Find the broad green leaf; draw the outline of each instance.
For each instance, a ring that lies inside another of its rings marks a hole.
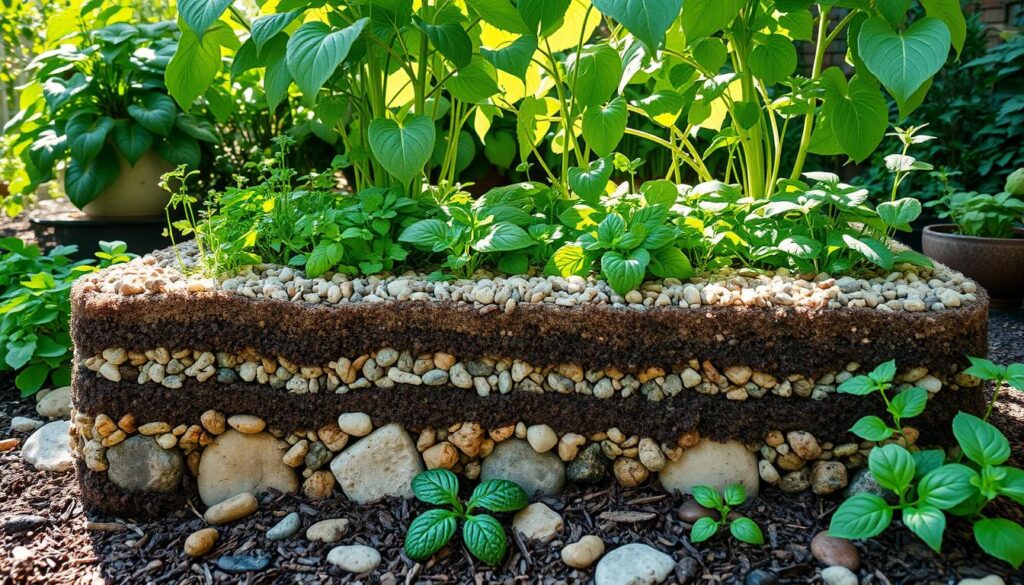
[[[507,0],[466,0],[466,4],[474,10],[485,22],[499,29],[509,32],[520,34],[531,34],[529,28],[525,23],[517,9]]]
[[[797,258],[809,260],[817,258],[821,254],[822,247],[821,243],[809,237],[796,234],[786,238],[779,243],[778,248],[783,252]]]
[[[65,183],[65,189],[71,202],[80,209],[93,200],[105,189],[115,182],[120,173],[120,166],[116,153],[112,147],[104,146],[96,157],[86,162],[76,158],[72,158],[66,170]]]
[[[517,5],[518,10],[524,22],[533,34],[537,34],[541,37],[545,37],[556,31],[563,23],[572,0],[518,0]]]
[[[759,527],[752,519],[745,517],[741,517],[732,521],[729,525],[730,532],[736,539],[749,544],[758,545],[764,545],[764,540],[763,533]]]
[[[914,478],[916,465],[909,451],[895,443],[873,448],[868,458],[869,467],[878,484],[898,494],[904,494],[911,484]]]
[[[685,8],[682,12],[682,24],[688,41],[692,42],[702,37],[710,36],[729,25],[746,3],[745,0],[686,0]]]
[[[673,246],[666,246],[651,252],[651,259],[649,267],[650,272],[655,276],[661,278],[675,278],[684,280],[692,276],[694,271],[691,263],[689,259],[680,249]]]
[[[314,278],[319,276],[325,273],[340,262],[344,255],[344,248],[340,243],[327,240],[323,240],[317,244],[307,257],[305,265],[307,276]]]
[[[877,3],[877,7],[880,14],[894,27],[900,27],[906,19],[907,12],[910,6],[911,0],[885,0],[887,1]]]
[[[262,52],[266,62],[264,77],[264,89],[269,107],[273,110],[287,97],[289,87],[292,81],[292,77],[287,65],[287,47],[288,37],[284,33],[280,33],[269,41]]]
[[[753,48],[750,53],[750,71],[768,85],[772,85],[782,82],[795,72],[797,64],[797,56],[796,49],[792,41],[784,36],[777,34],[770,34],[766,35],[755,35]]]
[[[347,56],[352,46],[368,22],[366,17],[343,29],[333,28],[322,22],[306,22],[296,30],[287,42],[287,65],[292,77],[305,95],[311,98],[315,96]]]
[[[696,544],[706,541],[712,537],[717,533],[719,526],[717,522],[711,518],[707,517],[702,517],[695,522],[691,528],[691,532],[690,537],[691,543]]]
[[[987,554],[1005,561],[1012,565],[1015,569],[1019,569],[1024,561],[1024,527],[1010,520],[1001,518],[992,519],[986,518],[975,522],[973,528],[975,539],[979,545]]]
[[[943,465],[945,461],[945,452],[941,449],[930,449],[928,450],[911,452],[916,465],[915,474],[915,478],[920,479]]]
[[[520,79],[525,79],[534,54],[538,47],[537,37],[529,35],[524,35],[500,47],[481,47],[480,52],[489,62],[497,68],[510,74]]]
[[[746,493],[744,485],[740,483],[728,485],[723,491],[724,499],[724,503],[729,506],[738,506],[746,500]]]
[[[840,384],[837,388],[837,392],[863,396],[869,394],[876,390],[876,384],[869,376],[862,375],[851,378]]]
[[[627,123],[628,113],[625,100],[621,97],[617,97],[607,104],[588,107],[583,115],[582,128],[583,137],[594,152],[603,157],[611,156],[624,135]]]
[[[652,53],[664,41],[666,32],[674,20],[679,16],[682,5],[682,0],[593,0],[593,4],[600,12],[621,24],[631,33],[648,47]],[[701,0],[701,2],[711,4],[720,2],[722,0]]]
[[[543,137],[543,127],[536,118],[545,115],[548,111],[546,101],[528,95],[520,103],[516,122],[517,126],[517,135],[520,152],[520,158],[525,162],[530,157],[533,148]],[[539,126],[542,131],[538,131]]]
[[[454,473],[445,469],[432,469],[418,474],[412,479],[411,488],[416,498],[425,503],[436,505],[455,505],[458,501],[459,482]]]
[[[436,219],[426,219],[417,222],[407,227],[399,237],[399,241],[410,243],[419,248],[439,252],[448,246],[450,235],[449,229],[445,223]]]
[[[165,81],[168,91],[181,108],[188,111],[195,100],[207,90],[221,68],[221,48],[216,36],[212,34],[206,35],[201,40],[193,30],[183,30],[177,48],[168,65],[165,74]]]
[[[983,380],[994,381],[1002,378],[1006,376],[1006,368],[1002,366],[997,365],[991,361],[983,358],[969,357],[968,358],[972,365],[964,371],[965,373]]]
[[[164,160],[174,165],[186,165],[192,168],[196,168],[200,164],[201,156],[201,151],[198,143],[193,137],[189,136],[177,129],[174,129],[169,137],[157,143],[157,151]]]
[[[902,419],[911,418],[918,416],[923,412],[927,404],[928,398],[928,393],[926,389],[913,387],[900,392],[892,399],[891,403],[892,407],[891,412]]]
[[[934,17],[945,23],[950,33],[952,45],[959,57],[966,39],[966,22],[960,0],[920,0],[927,16]]]
[[[67,79],[56,77],[51,78],[42,84],[42,92],[47,104],[52,112],[56,112],[60,107],[66,103],[73,97],[88,87],[88,82],[86,78],[82,73],[79,72]]]
[[[483,481],[474,490],[468,503],[468,510],[482,508],[494,512],[510,512],[519,510],[527,506],[529,502],[528,496],[519,485],[511,481],[499,479]]]
[[[368,135],[371,151],[387,172],[404,184],[408,184],[421,171],[428,160],[434,147],[435,135],[435,127],[433,121],[425,115],[415,115],[406,119],[403,126],[393,119],[377,119],[369,122]]]
[[[1004,467],[1005,476],[997,488],[997,492],[1014,500],[1020,504],[1024,504],[1024,470],[1011,467]]]
[[[618,52],[607,44],[600,44],[584,48],[580,53],[573,53],[566,62],[567,76],[570,81],[570,87],[577,102],[580,106],[592,107],[607,102],[616,90],[622,75],[622,63]]]
[[[460,100],[470,103],[483,103],[501,91],[497,83],[497,74],[493,65],[483,57],[479,55],[473,55],[470,64],[457,71],[448,81],[446,86],[451,95]]]
[[[834,135],[843,153],[857,162],[864,160],[878,147],[884,137],[888,122],[888,107],[879,89],[859,76],[855,76],[846,87],[846,83],[826,84],[826,103],[827,117]]]
[[[970,480],[978,475],[975,471],[963,465],[957,464],[947,464],[929,472],[922,477],[918,485],[918,497],[922,503],[942,510],[947,510],[956,506],[976,492]]]
[[[140,124],[136,123],[132,120],[119,120],[114,127],[112,136],[114,144],[123,157],[133,166],[153,145],[153,135]]]
[[[45,363],[39,362],[31,365],[20,372],[15,379],[15,385],[21,392],[22,396],[33,394],[42,387],[50,373],[50,367]]]
[[[908,506],[902,510],[902,520],[904,525],[920,538],[931,548],[940,553],[943,535],[946,525],[946,518],[942,511],[934,507],[924,505],[918,507]]]
[[[499,131],[488,134],[484,142],[484,152],[489,162],[502,169],[507,169],[511,167],[516,157],[516,145],[514,136],[510,132],[504,131]]]
[[[180,16],[194,33],[200,37],[216,22],[232,3],[233,0],[178,0],[178,12]]]
[[[286,12],[261,16],[253,21],[251,29],[251,39],[256,49],[258,54],[262,53],[263,47],[280,32],[281,32],[301,14],[297,11],[295,12]]]
[[[576,167],[571,167],[568,172],[568,182],[571,189],[583,200],[595,206],[600,206],[600,199],[604,192],[613,170],[610,160],[603,158],[592,161],[586,170]]]
[[[581,276],[586,276],[590,271],[590,264],[582,247],[576,245],[566,244],[555,251],[552,258],[560,276],[565,277],[574,275]]]
[[[4,357],[6,364],[14,370],[18,370],[25,366],[33,357],[36,347],[36,341],[32,340],[18,343],[12,342],[8,342],[6,355]]]
[[[145,129],[160,136],[168,136],[174,125],[177,109],[173,100],[166,95],[150,91],[143,99],[141,104],[133,104],[128,107],[128,113],[134,119]]]
[[[890,360],[881,363],[877,366],[869,373],[869,377],[877,383],[887,383],[893,380],[897,371],[896,360]]]
[[[650,261],[650,255],[648,251],[642,248],[637,248],[624,255],[618,252],[612,251],[606,252],[601,259],[602,272],[611,287],[616,293],[623,295],[639,287],[643,282],[647,267]]]
[[[891,250],[884,244],[873,238],[865,236],[857,236],[850,234],[842,234],[842,242],[850,249],[858,253],[868,260],[880,267],[886,270],[891,270],[894,262]]]
[[[887,225],[901,229],[909,230],[909,224],[914,221],[920,216],[922,209],[922,205],[918,199],[909,197],[900,199],[894,202],[884,202],[878,205],[876,209],[879,216]]]
[[[463,542],[472,554],[485,563],[491,565],[498,565],[504,558],[507,548],[507,539],[502,526],[494,517],[487,515],[468,516],[463,527]]]
[[[934,17],[920,18],[904,31],[896,33],[883,18],[871,17],[865,21],[860,30],[857,44],[861,58],[871,73],[882,83],[904,111],[906,104],[919,89],[940,70],[947,58],[951,44],[951,34],[944,22]]]
[[[191,115],[182,113],[177,116],[176,121],[176,127],[186,134],[198,140],[210,143],[217,143],[221,140],[217,135],[214,126],[208,120],[197,118]]]
[[[892,510],[884,499],[876,495],[867,493],[859,493],[844,501],[832,516],[829,528],[829,535],[838,538],[857,539],[872,538],[880,534],[890,525],[892,518]]]
[[[524,229],[509,223],[500,223],[493,226],[489,232],[481,239],[472,245],[473,249],[482,252],[500,252],[518,250],[532,246],[536,243]]]
[[[439,24],[430,24],[417,17],[413,17],[414,22],[419,29],[424,32],[434,47],[457,68],[463,68],[470,64],[473,54],[473,45],[468,35],[458,22],[447,22]]]
[[[619,213],[608,213],[597,227],[597,240],[601,243],[608,247],[613,246],[626,231],[626,224],[624,219]]]
[[[724,503],[721,496],[717,490],[711,487],[702,485],[693,486],[692,494],[697,503],[704,507],[712,510],[716,510],[722,507]]]
[[[665,209],[671,208],[676,202],[679,197],[679,191],[676,185],[669,180],[660,180],[648,181],[641,185],[640,191],[647,206],[652,207],[660,204]]]
[[[453,536],[457,528],[456,518],[454,512],[442,509],[433,509],[424,513],[412,521],[407,531],[404,543],[405,550],[409,557],[416,560],[425,560],[441,549]]]
[[[953,432],[965,455],[979,465],[1001,465],[1010,457],[1010,447],[1005,435],[992,425],[971,414],[960,412],[954,417],[953,426]]]
[[[890,439],[894,431],[880,418],[873,415],[868,415],[860,419],[851,427],[850,431],[859,437],[865,440],[878,442]]]
[[[105,116],[96,119],[88,112],[78,112],[67,123],[65,131],[69,148],[73,157],[87,162],[97,156],[103,147],[109,133],[114,127],[114,120]]]

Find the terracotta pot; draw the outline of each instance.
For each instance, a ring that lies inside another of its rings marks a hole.
[[[996,307],[1019,308],[1024,297],[1024,228],[1017,228],[1017,237],[1010,239],[977,237],[957,234],[953,224],[930,225],[924,229],[922,241],[923,252],[934,260],[968,276],[987,290],[991,298],[990,305]]]
[[[84,207],[82,211],[90,217],[103,219],[153,217],[162,215],[171,195],[158,185],[162,175],[173,170],[174,166],[165,161],[154,151],[150,149],[132,166],[118,153],[121,171],[115,182],[109,187],[100,193],[98,197]]]

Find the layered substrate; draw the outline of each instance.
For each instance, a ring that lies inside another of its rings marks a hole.
[[[976,411],[982,403],[979,381],[963,374],[967,355],[984,355],[987,342],[987,296],[972,282],[944,268],[912,268],[864,279],[741,272],[718,273],[701,280],[651,282],[623,297],[595,279],[524,276],[436,282],[418,274],[353,280],[340,274],[312,280],[288,268],[263,266],[217,281],[183,275],[169,250],[81,278],[73,290],[75,445],[86,501],[114,513],[156,511],[179,505],[194,490],[208,506],[241,491],[302,489],[309,497],[347,496],[361,502],[387,495],[409,496],[409,479],[420,469],[444,467],[471,477],[510,477],[534,492],[554,493],[567,481],[641,483],[654,479],[667,489],[685,491],[694,484],[743,482],[755,491],[761,481],[791,492],[812,489],[821,495],[842,489],[873,447],[847,432],[858,417],[885,412],[881,399],[836,393],[841,382],[892,358],[900,365],[895,388],[924,387],[930,394],[929,408],[906,431],[907,442],[941,446],[949,443],[949,422],[958,410]]]

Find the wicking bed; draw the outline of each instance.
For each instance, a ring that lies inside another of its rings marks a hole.
[[[267,266],[218,282],[182,276],[171,252],[162,252],[79,279],[72,296],[75,347],[73,441],[86,503],[115,514],[157,512],[180,506],[195,492],[208,506],[246,489],[302,490],[311,497],[346,496],[362,502],[386,495],[410,495],[410,476],[424,467],[446,467],[470,477],[511,477],[530,491],[555,492],[567,481],[638,483],[655,480],[667,489],[685,491],[694,484],[773,483],[790,493],[810,489],[823,494],[842,489],[872,447],[847,431],[861,416],[885,413],[881,399],[836,393],[837,384],[886,360],[898,361],[897,387],[918,386],[929,390],[930,404],[905,435],[920,444],[947,445],[951,418],[960,410],[975,412],[983,406],[980,383],[963,373],[968,356],[986,354],[988,297],[974,283],[941,267],[856,279],[734,272],[691,283],[652,282],[622,298],[600,281],[523,276],[444,282],[415,277],[306,279],[288,269]]]

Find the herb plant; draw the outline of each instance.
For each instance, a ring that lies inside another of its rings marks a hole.
[[[982,513],[989,502],[1003,496],[1024,504],[1024,471],[1004,465],[1010,454],[1009,442],[1001,432],[983,419],[961,412],[953,420],[953,432],[966,463],[957,458],[947,463],[942,451],[912,451],[897,442],[874,447],[868,458],[869,469],[880,486],[894,493],[896,504],[891,504],[876,494],[859,493],[846,500],[833,515],[829,531],[831,535],[842,538],[871,538],[883,532],[892,522],[895,512],[899,512],[902,523],[936,552],[940,551],[947,520],[946,513],[967,518],[972,522],[975,540],[985,552],[1018,568],[1024,561],[1024,527],[1007,519],[985,517]],[[905,390],[890,401],[886,393],[895,375],[895,363],[886,362],[867,375],[852,378],[839,387],[839,391],[861,395],[879,393],[885,401],[896,430],[877,417],[864,417],[850,430],[869,441],[887,441],[894,436],[902,437],[901,420],[921,413],[926,406],[927,392],[916,388]],[[1018,382],[1020,363],[1003,368],[972,357],[973,366],[967,371],[973,375],[984,374],[993,380]],[[904,402],[897,402],[905,393],[910,397]]]
[[[75,280],[82,275],[130,259],[123,242],[101,242],[96,264],[89,260],[74,262],[67,256],[77,251],[75,246],[57,247],[44,255],[37,246],[26,244],[18,238],[0,239],[0,258],[0,371],[16,371],[15,384],[24,396],[34,394],[49,380],[54,386],[70,385],[71,373],[72,344],[69,331],[70,319],[70,290]]]
[[[1003,390],[1003,385],[1006,384],[1020,392],[1024,392],[1024,364],[998,365],[984,358],[968,357],[972,365],[963,372],[993,384],[993,394],[989,401],[983,418],[987,421],[991,413]]]
[[[971,192],[951,192],[939,199],[928,203],[929,207],[936,207],[940,218],[949,218],[954,222],[959,233],[970,236],[994,238],[1009,238],[1020,237],[1018,231],[1024,221],[1024,196],[1019,188],[1014,192],[1014,180],[1020,181],[1012,175],[1008,178],[1003,192],[994,195]]]
[[[451,507],[428,510],[412,521],[405,537],[404,548],[409,557],[418,560],[427,559],[447,544],[456,531],[459,520],[463,521],[462,540],[471,553],[486,564],[496,565],[502,561],[507,551],[507,538],[501,523],[491,515],[471,513],[478,508],[496,512],[512,512],[524,508],[528,503],[527,495],[516,483],[505,480],[488,480],[481,483],[475,488],[469,501],[464,504],[458,498],[459,487],[457,475],[447,470],[436,469],[420,473],[413,479],[412,488],[416,497],[425,503]]]
[[[728,517],[732,508],[743,504],[746,499],[745,487],[741,484],[735,484],[726,487],[721,495],[713,488],[706,486],[694,486],[693,491],[693,496],[700,505],[715,511],[720,515],[718,520],[708,517],[699,518],[692,526],[690,537],[692,543],[696,544],[710,539],[721,529],[728,525],[730,533],[738,540],[755,545],[765,544],[762,531],[754,521],[746,517],[739,517],[730,521]]]

